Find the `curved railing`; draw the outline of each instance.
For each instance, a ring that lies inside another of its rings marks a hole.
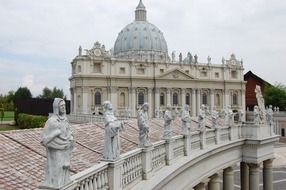
[[[178,135],[173,137],[169,140],[164,140],[154,143],[152,147],[144,149],[140,148],[131,151],[121,155],[119,160],[112,162],[107,162],[103,161],[88,169],[74,175],[71,182],[71,183],[60,189],[69,190],[84,190],[113,189],[130,189],[141,182],[150,179],[167,166],[179,162],[181,158],[192,158],[192,155],[197,154],[201,152],[205,154],[205,150],[211,151],[214,148],[227,146],[239,141],[243,144],[245,139],[258,139],[269,138],[274,135],[269,126],[258,126],[251,123],[245,123],[245,124],[236,125],[229,127],[221,127],[214,129],[208,129],[204,131],[192,131],[189,136]]]

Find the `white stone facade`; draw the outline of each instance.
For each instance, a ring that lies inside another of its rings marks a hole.
[[[101,111],[103,101],[107,100],[111,101],[118,115],[124,113],[128,110],[131,116],[135,117],[138,109],[144,102],[148,102],[150,106],[150,117],[154,117],[156,111],[164,111],[168,104],[179,109],[185,104],[189,105],[192,117],[197,115],[201,104],[206,104],[212,110],[213,108],[220,110],[227,105],[231,105],[233,110],[241,109],[245,111],[245,83],[243,77],[243,64],[233,54],[226,61],[223,57],[222,63],[218,64],[211,63],[210,57],[203,63],[195,55],[194,58],[189,53],[187,58],[183,59],[180,54],[178,62],[172,52],[172,59],[168,56],[166,47],[160,49],[152,44],[155,39],[160,41],[156,44],[166,44],[162,32],[155,27],[152,29],[150,23],[146,21],[146,12],[141,0],[135,12],[138,15],[143,15],[141,20],[136,20],[132,23],[126,26],[120,33],[115,46],[116,52],[106,50],[104,45],[97,42],[94,46],[83,55],[81,47],[78,55],[71,62],[72,70],[72,74],[70,78],[71,106],[72,113],[91,113],[95,110]],[[137,32],[130,33],[131,30],[147,30],[151,32]],[[130,43],[123,42],[126,38]],[[151,33],[156,29],[156,35]],[[129,34],[135,37],[128,37]],[[143,43],[144,38],[147,42]],[[138,38],[142,39],[138,42]]]

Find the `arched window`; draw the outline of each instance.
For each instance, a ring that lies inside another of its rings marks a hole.
[[[238,97],[237,99],[237,94],[235,92],[233,95],[233,99],[232,102],[233,100],[233,105],[237,105],[238,101],[237,102]]]
[[[178,105],[178,95],[175,91],[175,93],[173,93],[173,105]]]
[[[202,98],[202,104],[207,105],[207,94],[205,93],[203,93]]]
[[[216,94],[215,103],[216,106],[220,106],[220,95],[218,94]]]
[[[101,105],[101,93],[97,91],[95,94],[95,105],[97,106]]]
[[[138,97],[138,103],[139,105],[143,105],[144,103],[144,93],[143,92],[139,92]]]
[[[164,93],[161,93],[160,96],[160,105],[165,105],[165,98]]]
[[[123,93],[120,93],[119,100],[119,106],[121,107],[125,107],[125,93],[121,92]]]
[[[186,101],[185,99],[186,105],[190,105],[190,94],[188,92],[186,95]]]

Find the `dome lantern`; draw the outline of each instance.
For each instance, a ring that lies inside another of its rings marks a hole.
[[[147,13],[146,9],[142,1],[143,0],[140,0],[140,1],[135,11],[135,21],[146,21],[146,17]]]

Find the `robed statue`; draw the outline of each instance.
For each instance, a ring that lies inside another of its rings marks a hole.
[[[114,114],[113,108],[111,103],[109,102],[111,101],[105,101],[103,104],[104,113],[105,133],[105,137],[103,158],[104,160],[113,161],[119,158],[120,154],[120,149],[119,132],[123,130],[124,126],[124,122],[118,121]]]
[[[43,184],[39,187],[40,189],[44,188],[56,189],[61,187],[66,184],[70,181],[70,162],[71,154],[74,144],[74,138],[68,121],[66,116],[65,101],[59,98],[55,98],[53,104],[53,113],[50,117],[45,124],[43,131],[41,135],[41,144],[46,148],[47,164],[46,164],[44,180]]]
[[[152,146],[152,145],[149,139],[149,129],[150,127],[148,115],[149,106],[148,103],[144,103],[138,112],[137,118],[137,122],[139,130],[139,147],[143,148],[146,147]]]

